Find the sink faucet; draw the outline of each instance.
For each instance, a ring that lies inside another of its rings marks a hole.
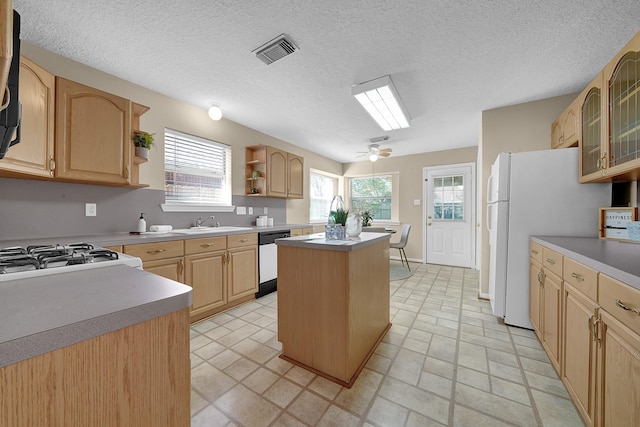
[[[208,219],[214,220],[215,218],[215,216],[211,216],[207,218],[206,219],[202,217],[198,217],[195,222],[195,226],[197,227],[201,227]],[[221,224],[219,222],[217,222],[211,226],[217,227]]]

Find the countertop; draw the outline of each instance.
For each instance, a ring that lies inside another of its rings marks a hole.
[[[385,239],[389,240],[391,235],[388,233],[379,233],[363,232],[358,236],[354,237],[350,237],[344,240],[326,240],[324,233],[319,233],[308,235],[298,236],[287,238],[276,239],[276,244],[282,246],[296,247],[310,249],[330,250],[339,251],[352,251],[378,242]]]
[[[48,237],[44,238],[27,238],[19,240],[12,239],[8,240],[0,240],[0,247],[22,246],[40,244],[67,244],[75,242],[84,242],[100,246],[108,246],[123,245],[189,239],[206,237],[250,233],[256,233],[272,231],[280,231],[301,228],[311,227],[314,225],[306,224],[284,224],[268,227],[246,226],[247,230],[228,231],[220,233],[213,228],[211,233],[184,234],[157,232],[148,232],[137,235],[126,232],[97,234],[89,234],[73,236]]]
[[[0,367],[42,354],[185,308],[191,305],[191,288],[180,283],[127,266],[120,265],[94,269],[8,281],[0,283]]]
[[[640,244],[629,242],[593,238],[542,236],[532,236],[531,240],[567,256],[580,263],[640,290]]]

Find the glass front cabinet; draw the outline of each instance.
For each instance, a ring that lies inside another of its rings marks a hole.
[[[637,33],[604,69],[600,85],[597,84],[598,76],[581,95],[585,97],[582,103],[581,129],[582,135],[581,141],[580,182],[610,181],[614,180],[627,181],[640,179],[640,111],[639,107],[640,73],[640,33]]]

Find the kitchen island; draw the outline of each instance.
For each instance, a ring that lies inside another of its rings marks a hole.
[[[109,267],[0,282],[0,404],[0,426],[36,425],[57,426],[81,425],[86,426],[156,426],[160,425],[185,426],[190,425],[190,382],[189,307],[191,303],[191,287],[127,266]]]
[[[346,387],[351,387],[369,358],[390,327],[389,270],[389,233],[363,233],[359,236],[345,240],[326,240],[323,233],[275,240],[278,246],[278,338],[283,347],[281,357]]]

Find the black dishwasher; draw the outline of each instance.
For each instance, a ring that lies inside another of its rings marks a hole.
[[[275,243],[275,239],[290,237],[290,230],[282,230],[278,231],[258,232],[258,244],[259,254],[258,252],[259,289],[255,296],[259,298],[277,290],[277,247]]]

